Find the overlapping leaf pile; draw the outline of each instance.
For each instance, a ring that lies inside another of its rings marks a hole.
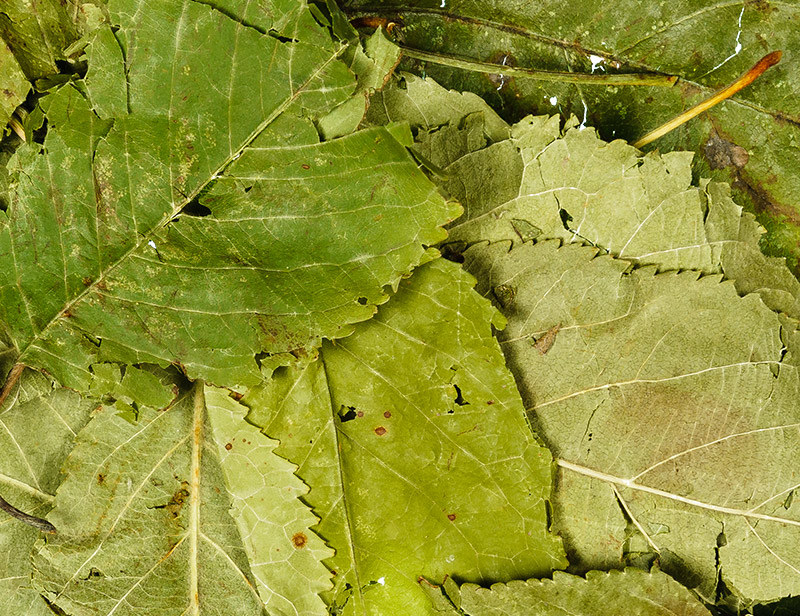
[[[727,185],[691,181],[690,154],[642,154],[556,117],[530,117],[510,127],[477,96],[453,92],[411,75],[391,77],[399,52],[379,30],[362,46],[338,10],[293,1],[246,4],[161,0],[115,0],[77,6],[77,14],[32,12],[45,38],[65,19],[75,30],[33,69],[20,10],[2,23],[6,58],[42,91],[25,124],[27,143],[11,142],[0,242],[4,369],[26,366],[1,407],[0,492],[11,503],[56,525],[51,536],[4,517],[0,537],[8,556],[0,567],[4,606],[23,614],[392,614],[661,613],[708,614],[707,606],[745,608],[800,593],[796,451],[800,443],[797,337],[800,285],[781,261],[759,252],[760,226],[731,200]],[[64,62],[89,65],[85,77],[52,76]]]

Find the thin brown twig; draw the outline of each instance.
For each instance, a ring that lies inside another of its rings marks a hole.
[[[7,502],[1,495],[0,498],[0,509],[12,517],[22,522],[48,533],[55,533],[56,529],[51,523],[44,519],[29,515],[21,511]]]
[[[0,393],[0,407],[1,409],[10,393],[18,382],[21,375],[26,365],[17,362],[12,368]]]

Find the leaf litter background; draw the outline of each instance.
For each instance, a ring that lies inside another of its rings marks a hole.
[[[46,121],[46,137],[14,147],[4,180],[3,279],[4,363],[30,366],[3,405],[2,495],[28,512],[48,516],[60,532],[48,537],[7,518],[2,526],[4,599],[19,613],[115,614],[172,613],[516,614],[552,608],[593,615],[614,602],[641,613],[709,613],[703,604],[736,610],[798,594],[797,505],[798,376],[796,367],[798,283],[780,260],[761,255],[759,224],[736,204],[727,185],[692,178],[690,154],[641,155],[622,142],[604,143],[579,119],[529,117],[510,127],[477,96],[453,92],[410,74],[389,77],[399,54],[379,30],[361,48],[337,8],[290,2],[249,6],[121,0],[30,11],[23,2],[3,12],[3,81],[21,102],[31,82],[46,93],[25,121],[29,136]],[[85,79],[54,75],[65,63],[80,73],[89,62]],[[406,22],[405,41],[423,29]],[[639,112],[648,129],[661,120]]]

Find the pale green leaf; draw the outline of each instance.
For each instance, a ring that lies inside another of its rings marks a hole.
[[[585,579],[556,571],[552,579],[520,581],[494,585],[490,588],[482,588],[472,584],[463,584],[458,595],[458,603],[464,614],[471,616],[520,616],[532,614],[539,616],[605,616],[609,614],[624,614],[628,616],[710,616],[709,612],[690,591],[656,568],[649,572],[627,567],[624,571],[589,571]]]
[[[722,273],[734,280],[740,293],[758,292],[770,307],[800,318],[800,285],[781,259],[765,257],[757,246],[764,230],[732,200],[727,185],[705,181],[693,187],[689,152],[644,155],[619,140],[608,143],[601,141],[593,130],[574,126],[574,120],[562,131],[558,117],[528,117],[511,128],[511,139],[498,141],[490,127],[491,113],[446,107],[453,95],[429,80],[416,80],[417,96],[429,106],[450,109],[434,119],[442,125],[427,123],[420,126],[416,150],[444,170],[445,176],[433,178],[445,192],[464,205],[464,215],[450,226],[450,240],[458,245],[484,241],[560,238],[565,241],[589,243],[609,253],[642,264],[655,264],[661,269],[694,269],[709,273]],[[381,95],[388,119],[418,121],[417,114],[403,104],[403,89],[397,85]]]
[[[75,392],[54,387],[50,380],[32,371],[26,371],[0,411],[0,495],[12,505],[31,515],[43,518],[52,507],[56,489],[61,479],[60,468],[72,446],[74,436],[90,418],[90,414],[98,402],[88,398],[83,399]],[[0,522],[0,594],[5,613],[29,616],[46,616],[52,613],[33,588],[31,581],[30,552],[41,533],[38,529],[25,525],[3,513]]]
[[[796,357],[783,346],[781,320],[754,295],[739,298],[732,283],[693,272],[655,274],[654,268],[632,269],[628,262],[600,255],[591,247],[544,242],[519,246],[508,252],[508,244],[478,245],[466,252],[466,268],[479,278],[479,291],[495,298],[510,322],[499,338],[536,430],[549,445],[559,467],[553,522],[564,539],[571,562],[578,570],[618,567],[626,558],[643,551],[658,554],[664,570],[712,598],[719,573],[728,587],[747,599],[767,601],[800,592],[800,562],[796,548],[800,533],[800,517],[792,496],[798,487],[796,453],[800,440],[798,405],[800,390]]]
[[[187,375],[226,385],[255,384],[259,378],[256,354],[309,353],[321,340],[349,334],[352,323],[370,318],[393,284],[428,257],[426,248],[445,237],[440,227],[458,212],[438,196],[404,148],[384,129],[376,128],[319,144],[312,122],[348,97],[355,85],[353,75],[337,58],[343,48],[313,19],[303,2],[273,3],[272,17],[288,40],[267,34],[211,6],[187,0],[113,0],[109,5],[112,30],[100,30],[88,48],[90,70],[85,83],[65,86],[42,102],[50,120],[43,151],[36,143],[20,149],[11,164],[13,180],[0,238],[0,303],[22,363],[47,370],[65,384],[81,388],[90,383],[89,365],[99,362],[177,364]]]
[[[398,84],[375,94],[372,98],[367,118],[372,124],[381,125],[398,121],[408,122],[414,129],[425,131],[437,128],[458,119],[474,114],[481,114],[485,119],[487,137],[492,141],[502,141],[510,136],[510,128],[483,99],[469,92],[459,92],[445,89],[433,80],[422,79],[411,74],[403,73]]]
[[[309,528],[319,521],[300,500],[309,490],[294,474],[296,467],[274,453],[277,442],[268,438],[255,427],[243,421],[248,409],[231,399],[227,391],[206,387],[205,396],[212,440],[221,463],[227,489],[233,504],[232,509],[259,593],[270,614],[315,615],[325,616],[329,613],[318,593],[331,589],[331,572],[320,562],[334,553]]]
[[[343,614],[420,615],[431,610],[416,581],[420,575],[438,580],[448,573],[466,581],[488,582],[543,575],[565,565],[559,540],[548,533],[546,506],[550,492],[551,459],[548,451],[532,438],[514,384],[490,330],[490,322],[502,326],[502,317],[472,290],[473,280],[448,261],[437,260],[417,269],[372,321],[359,325],[350,337],[323,345],[319,360],[297,367],[279,369],[266,385],[243,399],[252,408],[249,419],[281,442],[276,452],[299,465],[298,473],[312,489],[305,498],[322,520],[316,530],[337,553],[325,562],[335,573],[336,589],[325,598]]]

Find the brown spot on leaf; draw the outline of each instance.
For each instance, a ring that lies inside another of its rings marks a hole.
[[[452,513],[447,515],[448,520],[453,521],[457,518],[456,514]]]
[[[177,518],[190,495],[189,486],[188,482],[182,480],[181,484],[181,488],[173,494],[170,501],[165,505],[157,506],[156,509],[164,509],[169,513],[172,518]]]
[[[302,164],[301,167],[306,170],[310,169],[310,166],[307,164]]]
[[[299,532],[293,535],[291,539],[292,543],[296,549],[301,549],[307,545],[308,539],[305,533]]]
[[[363,411],[358,411],[357,413],[357,417],[361,418],[361,417],[365,416],[364,415]]]
[[[226,450],[230,451],[232,448],[232,444],[230,443],[226,443],[224,447],[225,447]]]
[[[541,336],[533,341],[533,346],[540,354],[544,355],[550,350],[554,343],[557,335],[561,327],[560,323],[549,329]]]
[[[390,411],[385,411],[383,414],[384,417],[388,419],[389,417],[390,419],[392,415]]]
[[[722,169],[728,167],[734,167],[739,169],[745,166],[749,160],[749,154],[744,148],[730,141],[721,138],[716,132],[712,132],[703,149],[704,155],[712,169]]]
[[[100,486],[101,485],[105,482],[105,475],[102,473],[98,473],[97,478],[97,482]]]
[[[374,431],[378,436],[382,436],[386,434],[387,432],[386,428],[382,426],[379,426],[374,429]]]

